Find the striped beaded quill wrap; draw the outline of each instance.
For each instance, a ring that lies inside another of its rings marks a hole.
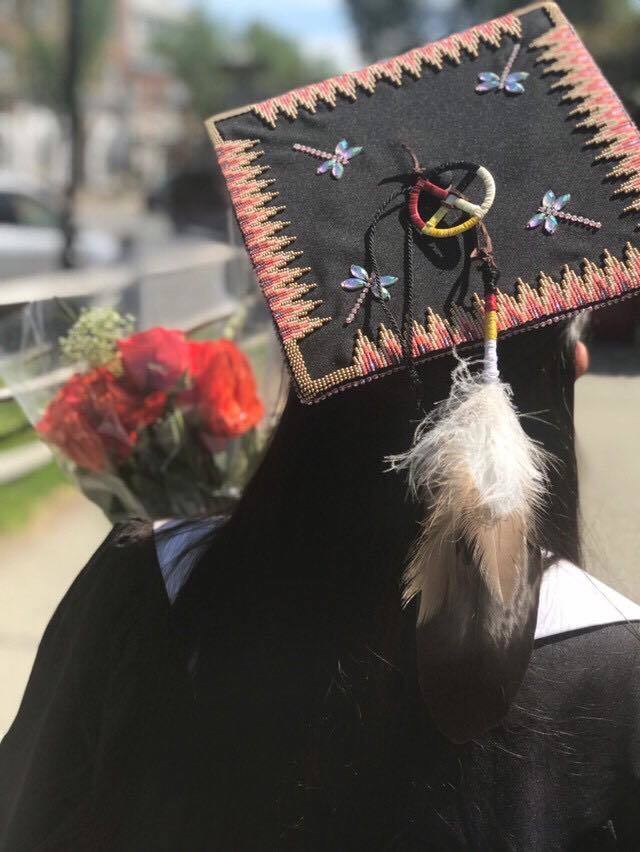
[[[417,653],[422,695],[442,731],[455,741],[465,741],[494,726],[504,714],[524,675],[533,643],[541,568],[540,548],[536,545],[536,519],[546,488],[548,458],[546,452],[525,434],[512,401],[511,387],[500,380],[497,356],[497,320],[495,292],[491,284],[485,294],[484,354],[481,373],[472,374],[473,364],[461,359],[453,372],[450,396],[425,417],[416,430],[413,446],[404,454],[390,458],[392,469],[407,470],[411,492],[425,502],[425,522],[403,578],[403,603],[418,599]]]

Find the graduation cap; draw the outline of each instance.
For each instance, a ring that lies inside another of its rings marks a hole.
[[[454,350],[463,355],[485,343],[478,373],[464,360],[453,373],[451,396],[421,422],[412,449],[391,464],[404,469],[427,508],[425,527],[405,575],[405,599],[418,598],[418,654],[423,692],[439,725],[454,739],[465,740],[493,724],[506,709],[524,674],[532,642],[541,567],[536,515],[546,486],[545,453],[522,431],[509,387],[500,380],[496,340],[631,296],[640,291],[640,255],[637,230],[640,217],[640,135],[618,99],[557,4],[538,3],[402,55],[211,119],[208,126],[242,234],[280,337],[299,398],[307,403]],[[464,642],[440,646],[452,577],[481,577],[479,598],[459,607]],[[487,694],[474,713],[456,711],[460,670]],[[463,662],[470,640],[483,650],[482,666]],[[446,684],[458,661],[457,681]]]
[[[260,287],[268,303],[300,398],[309,402],[404,366],[409,358],[424,360],[457,347],[461,351],[483,339],[483,269],[470,257],[478,239],[473,220],[478,211],[492,238],[494,254],[501,273],[497,293],[497,324],[500,336],[516,333],[582,310],[627,297],[640,290],[640,263],[636,230],[640,216],[640,139],[631,119],[560,9],[553,3],[541,3],[496,19],[402,55],[211,119],[207,124]],[[404,230],[412,199],[415,239],[413,296],[408,317]],[[397,190],[404,190],[376,227],[373,258],[366,237],[379,207]],[[403,144],[410,147],[425,172],[416,172]],[[398,332],[411,322],[410,352]],[[465,199],[446,194],[449,182]],[[357,315],[347,321],[359,300]]]

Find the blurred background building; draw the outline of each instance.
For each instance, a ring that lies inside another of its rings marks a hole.
[[[513,6],[500,0],[313,0],[302,3],[285,0],[272,4],[241,0],[236,3],[173,0],[0,0],[0,169],[25,175],[49,187],[62,188],[68,176],[68,65],[72,61],[69,22],[72,15],[78,17],[75,64],[81,116],[81,183],[86,191],[108,194],[134,190],[152,194],[181,169],[191,167],[202,157],[200,120],[216,111],[273,94],[364,62],[400,52]],[[640,28],[639,0],[566,0],[562,4],[634,115],[640,108],[640,73],[636,59]]]
[[[0,0],[0,322],[25,302],[59,293],[90,291],[95,298],[137,275],[150,303],[162,289],[165,308],[182,317],[179,283],[197,278],[205,309],[210,301],[207,282],[218,281],[226,229],[225,194],[202,123],[209,115],[390,56],[524,4],[500,0],[105,0]],[[0,385],[0,681],[7,685],[5,705],[0,704],[0,734],[12,716],[45,621],[63,591],[107,527],[98,509],[72,490],[34,434],[9,389]],[[640,416],[640,359],[637,332],[637,307],[627,302],[620,308],[598,312],[600,342],[595,348],[594,374],[579,383],[578,402],[587,538],[605,577],[610,570],[624,592],[640,591],[633,574],[640,546],[636,511],[640,480],[634,425]],[[559,0],[637,122],[640,117],[640,0]],[[628,512],[612,511],[622,503]],[[608,441],[613,427],[618,440]]]
[[[159,32],[183,25],[188,10],[173,0],[156,3],[151,0],[87,0],[79,5],[81,16],[81,39],[79,69],[84,119],[83,183],[88,189],[113,193],[137,181],[144,187],[164,178],[171,153],[183,134],[181,115],[189,100],[185,86],[168,70],[153,46]],[[65,131],[65,67],[68,39],[65,25],[69,14],[64,0],[51,0],[45,4],[32,0],[4,0],[0,6],[0,29],[2,35],[2,114],[0,136],[0,168],[27,174],[40,181],[62,188],[67,173],[67,135]]]

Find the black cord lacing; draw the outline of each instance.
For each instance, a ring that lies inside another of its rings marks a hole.
[[[412,358],[412,337],[414,322],[413,310],[414,298],[414,243],[413,226],[407,217],[404,224],[405,229],[405,308],[403,317],[400,324],[386,302],[382,301],[381,304],[390,324],[400,343],[402,350],[402,355],[415,391],[418,402],[422,399],[422,385],[416,368]],[[404,187],[393,192],[386,200],[381,203],[375,212],[371,223],[365,235],[365,248],[372,275],[376,278],[380,278],[380,272],[375,252],[375,236],[376,228],[382,217],[394,201],[402,196],[405,200],[410,187]]]
[[[406,210],[404,214],[405,246],[404,264],[405,268],[405,304],[403,317],[399,323],[385,300],[380,302],[388,320],[389,324],[400,342],[402,353],[416,396],[419,406],[423,395],[423,387],[412,356],[412,346],[414,322],[414,294],[415,284],[414,263],[415,241],[412,223]],[[473,256],[479,259],[485,280],[485,292],[495,292],[499,272],[494,256],[491,238],[484,222],[480,222],[476,227],[477,243]],[[411,187],[404,185],[401,189],[395,190],[378,206],[365,236],[365,249],[373,280],[379,282],[380,272],[375,253],[375,235],[376,227],[393,202],[400,197],[406,199]],[[412,149],[402,142],[403,147],[412,159],[414,179],[425,174],[435,174],[473,165],[462,161],[453,161],[442,164],[435,169],[423,168]],[[460,197],[465,198],[461,190],[452,188],[452,192]],[[360,307],[359,303],[352,314],[352,318]]]

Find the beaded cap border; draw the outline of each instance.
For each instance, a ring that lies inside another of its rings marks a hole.
[[[640,288],[640,251],[627,242],[622,260],[605,251],[602,265],[584,259],[582,272],[578,273],[565,266],[558,282],[544,273],[540,273],[538,286],[533,287],[519,278],[513,296],[498,290],[497,295],[498,326],[503,336],[516,332],[526,325],[540,325],[604,300],[610,301],[623,298]],[[482,298],[475,293],[473,306],[469,309],[455,305],[448,320],[429,309],[425,324],[413,323],[412,355],[416,357],[432,354],[463,344],[477,342],[483,338],[484,307]],[[377,345],[359,331],[356,342],[355,359],[363,376],[402,363],[402,348],[395,334],[382,325]]]
[[[248,251],[256,272],[257,278],[284,343],[298,340],[330,320],[330,317],[319,318],[309,316],[312,310],[322,304],[322,300],[310,300],[304,298],[316,285],[301,283],[300,278],[309,272],[311,268],[289,265],[303,253],[287,249],[297,239],[290,235],[280,235],[281,231],[292,223],[274,218],[284,211],[284,206],[267,206],[279,193],[268,190],[275,180],[262,178],[268,167],[255,162],[264,153],[257,147],[259,140],[239,140],[219,143],[216,147],[218,159]]]
[[[545,64],[544,74],[557,74],[562,75],[551,83],[550,91],[566,90],[560,101],[565,103],[578,102],[569,114],[570,118],[581,119],[573,126],[594,132],[587,144],[599,147],[594,156],[594,162],[618,161],[606,177],[624,181],[613,192],[614,196],[633,196],[624,212],[640,212],[640,137],[638,130],[619,99],[563,14],[555,4],[545,4],[544,8],[554,25],[551,29],[532,42],[530,47],[542,50],[536,61]]]
[[[312,270],[296,263],[303,253],[290,248],[297,237],[280,233],[292,223],[280,218],[286,207],[271,204],[278,194],[259,159],[264,154],[258,139],[222,140],[215,122],[251,110],[274,128],[280,113],[295,119],[301,106],[312,112],[320,99],[335,107],[338,93],[355,100],[357,85],[371,92],[380,78],[401,85],[403,71],[418,77],[424,64],[441,69],[444,57],[459,63],[463,49],[474,57],[482,40],[498,47],[504,35],[520,37],[520,20],[514,13],[358,72],[337,77],[240,110],[213,117],[207,124],[257,278],[272,313],[302,402],[313,402],[349,386],[372,380],[376,375],[402,366],[402,345],[393,332],[381,324],[376,342],[357,331],[352,363],[317,379],[310,375],[298,342],[333,318],[311,316],[323,300],[307,298],[316,285],[300,281]],[[558,7],[552,3],[538,3],[526,8],[544,8],[554,26],[530,45],[541,51],[537,61],[545,64],[544,74],[555,74],[549,90],[566,89],[561,101],[577,103],[569,115],[582,118],[577,125],[594,131],[589,144],[598,147],[593,161],[617,160],[608,177],[624,181],[615,191],[614,195],[640,195],[640,135],[622,105]],[[599,302],[623,299],[640,289],[640,251],[628,242],[621,259],[606,251],[601,265],[585,258],[580,274],[566,265],[558,282],[542,271],[536,287],[518,278],[513,295],[497,292],[498,323],[502,337],[529,327],[545,324]],[[477,342],[483,339],[484,305],[478,295],[469,309],[455,305],[447,319],[428,308],[424,324],[417,321],[413,325],[412,353],[415,358],[435,356],[455,346]],[[631,199],[626,211],[640,211],[640,197]]]
[[[446,59],[459,65],[463,51],[475,58],[482,42],[498,47],[506,34],[518,39],[521,34],[521,22],[515,14],[511,13],[390,59],[373,64],[361,70],[347,73],[301,88],[253,105],[249,109],[274,129],[281,114],[295,120],[301,106],[313,114],[319,101],[332,106],[336,105],[338,94],[355,101],[358,87],[369,93],[373,93],[379,80],[385,80],[400,87],[404,72],[416,78],[422,76],[424,65],[440,71]]]

